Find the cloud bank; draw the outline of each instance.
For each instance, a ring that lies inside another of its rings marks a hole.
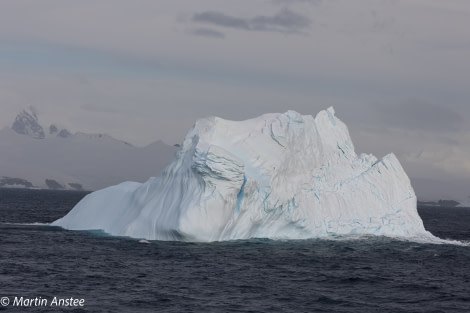
[[[169,144],[178,143],[196,119],[210,115],[237,120],[249,118],[267,112],[282,112],[292,109],[308,115],[334,105],[339,116],[348,125],[359,152],[370,152],[379,155],[395,151],[411,175],[424,181],[470,181],[469,147],[470,137],[470,90],[467,85],[470,80],[470,43],[467,30],[470,26],[470,8],[467,1],[415,0],[365,0],[358,2],[346,0],[322,1],[308,0],[236,1],[232,2],[213,0],[191,1],[109,0],[76,2],[49,0],[36,1],[16,0],[3,3],[0,13],[0,93],[0,127],[10,126],[16,114],[28,105],[36,106],[40,119],[62,123],[72,130],[106,133],[138,145],[144,145],[161,138]]]
[[[297,33],[309,28],[313,22],[308,17],[294,12],[286,8],[284,8],[278,13],[272,16],[258,15],[251,18],[242,18],[229,15],[215,11],[207,11],[194,14],[191,21],[223,27],[247,31],[262,31],[288,33]]]

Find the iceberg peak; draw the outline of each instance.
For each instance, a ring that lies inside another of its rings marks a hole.
[[[198,120],[189,132],[174,159],[162,173],[142,184],[128,182],[92,193],[75,206],[70,213],[52,224],[70,229],[100,229],[112,235],[161,240],[213,241],[254,238],[299,239],[347,235],[379,235],[405,237],[433,237],[425,230],[416,208],[416,197],[409,179],[395,156],[391,153],[380,160],[371,155],[356,154],[346,125],[335,116],[335,110],[331,107],[318,113],[315,117],[290,110],[284,113],[271,113],[243,121],[230,121],[215,116]]]

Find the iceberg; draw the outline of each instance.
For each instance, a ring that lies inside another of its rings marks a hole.
[[[172,161],[160,174],[144,183],[127,182],[88,194],[65,216],[51,224],[73,230],[100,230],[111,235],[132,237],[149,240],[216,241],[254,238],[295,239],[372,235],[411,238],[436,238],[426,231],[417,210],[417,199],[408,177],[394,154],[389,154],[379,160],[371,154],[356,154],[346,125],[336,117],[335,110],[331,107],[318,113],[315,117],[291,111],[281,114],[273,113],[242,121],[231,121],[216,117],[200,119],[186,135],[183,143]]]

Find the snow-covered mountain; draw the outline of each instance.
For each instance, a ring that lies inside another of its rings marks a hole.
[[[69,229],[100,229],[113,235],[162,240],[212,241],[257,238],[303,239],[320,237],[358,235],[380,235],[434,241],[433,235],[426,231],[417,211],[417,200],[409,179],[395,156],[391,153],[380,160],[369,154],[356,154],[346,126],[336,117],[333,107],[318,113],[315,117],[291,111],[281,114],[266,114],[254,119],[236,122],[214,117],[199,120],[186,136],[183,144],[173,160],[165,170],[145,183],[127,182],[95,192],[87,196],[64,217],[52,223]]]
[[[138,147],[104,134],[71,133],[66,128],[60,128],[54,124],[44,128],[40,123],[37,116],[33,109],[29,108],[21,112],[16,118],[11,127],[0,130],[0,187],[16,187],[56,189],[96,190],[125,180],[144,181],[150,176],[155,175],[171,160],[177,148],[159,141],[155,142],[145,147]]]
[[[27,135],[33,138],[38,139],[45,139],[45,133],[43,127],[38,123],[38,119],[35,111],[32,107],[28,107],[28,108],[24,110],[19,114],[17,116],[11,128],[17,133],[20,134]]]

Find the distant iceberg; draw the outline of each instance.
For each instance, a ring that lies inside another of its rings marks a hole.
[[[256,238],[287,239],[300,239],[355,235],[378,235],[407,238],[435,238],[424,227],[417,210],[417,200],[409,179],[394,154],[389,154],[379,160],[371,154],[356,154],[346,125],[337,118],[333,107],[318,113],[315,117],[291,111],[281,114],[266,114],[256,118],[243,121],[230,121],[215,117],[198,120],[189,132],[172,162],[157,176],[144,183],[126,182],[89,194],[64,217],[52,223],[67,229],[80,230],[101,230],[109,234],[154,240],[214,241]]]

